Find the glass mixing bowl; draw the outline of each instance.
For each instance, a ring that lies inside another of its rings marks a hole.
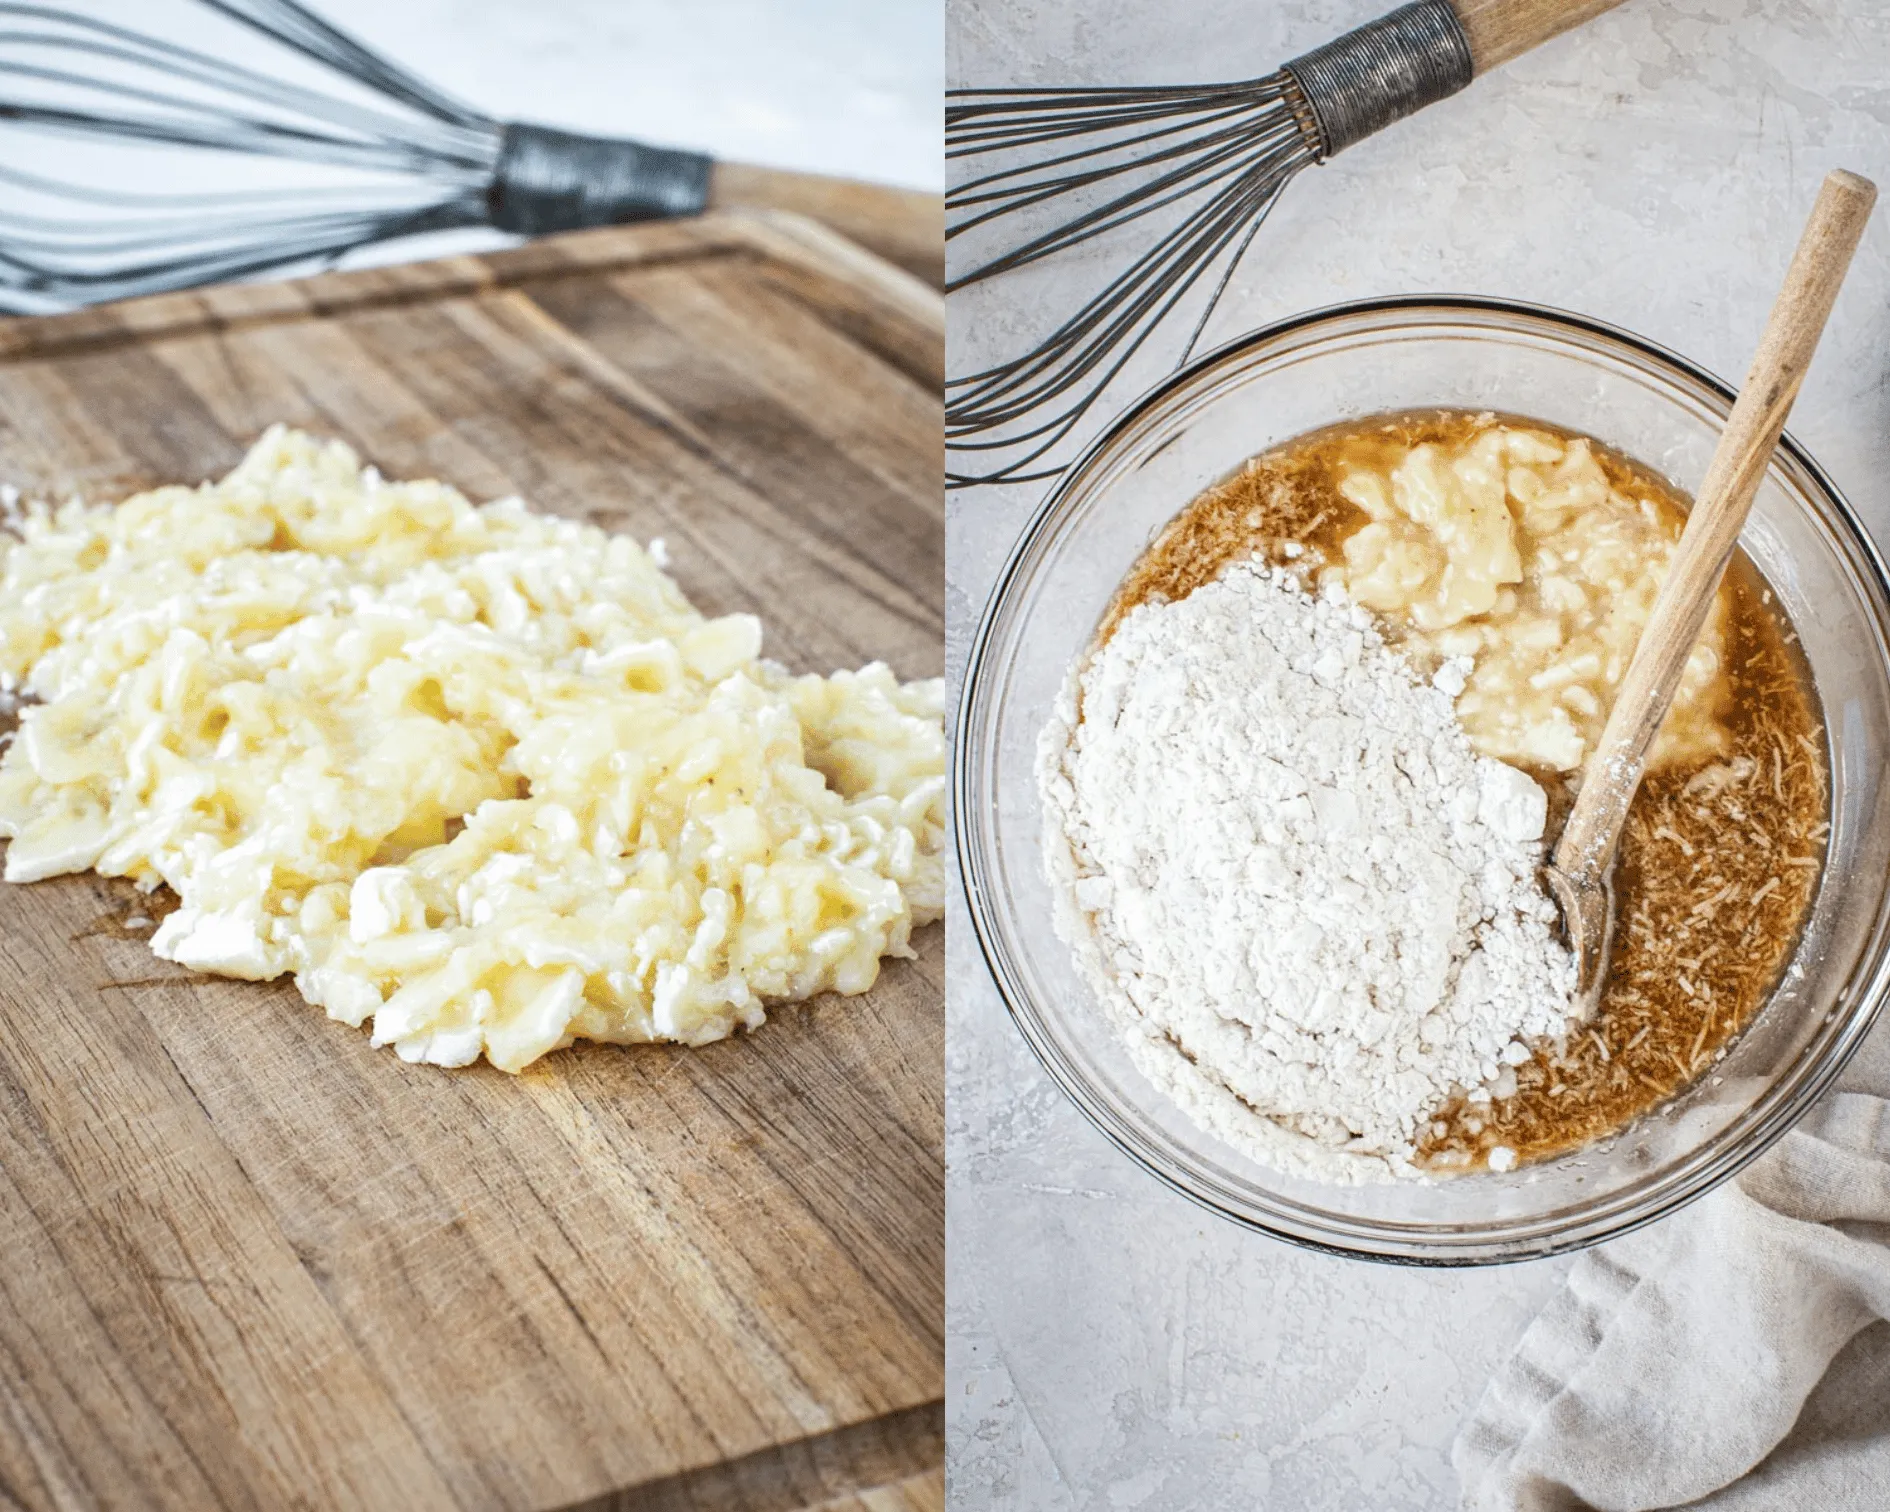
[[[1035,746],[1065,672],[1085,650],[1116,586],[1156,532],[1191,499],[1256,453],[1314,428],[1387,411],[1439,407],[1509,411],[1589,434],[1658,470],[1690,494],[1700,481],[1733,398],[1729,387],[1681,358],[1624,332],[1553,310],[1482,299],[1429,297],[1346,304],[1269,327],[1196,361],[1134,406],[1070,472],[1029,524],[1002,571],[971,649],[957,730],[954,820],[971,917],[987,961],[1015,1021],[1053,1078],[1101,1131],[1163,1181],[1231,1219],[1297,1243],[1356,1256],[1423,1264],[1488,1263],[1543,1256],[1599,1242],[1670,1212],[1737,1172],[1781,1137],[1831,1083],[1875,1020],[1890,972],[1890,593],[1882,560],[1836,488],[1793,441],[1781,442],[1740,542],[1770,583],[1801,637],[1826,719],[1833,792],[1828,861],[1792,967],[1754,1022],[1696,1087],[1605,1140],[1546,1163],[1435,1181],[1338,1188],[1294,1178],[1250,1161],[1199,1128],[1134,1070],[1053,929],[1034,776]]]

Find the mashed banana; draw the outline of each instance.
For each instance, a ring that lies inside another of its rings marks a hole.
[[[942,911],[943,683],[899,683],[885,666],[799,678],[760,657],[761,627],[751,615],[704,619],[637,543],[506,500],[476,507],[441,482],[384,483],[344,446],[275,427],[221,483],[156,489],[113,507],[34,508],[17,543],[0,538],[0,687],[32,698],[0,766],[0,836],[10,837],[4,877],[18,883],[88,869],[174,890],[181,902],[152,939],[156,954],[198,970],[257,980],[292,972],[304,997],[409,1059],[459,1067],[484,1056],[510,1072],[577,1038],[702,1044],[763,1021],[763,1002],[867,989],[883,955],[909,955],[908,932]]]
[[[1567,773],[1577,771],[1599,735],[1667,570],[1682,524],[1650,499],[1636,499],[1614,487],[1587,441],[1489,421],[1457,443],[1424,442],[1390,457],[1350,455],[1341,464],[1338,489],[1369,521],[1343,542],[1342,558],[1325,569],[1357,601],[1392,618],[1407,645],[1442,663],[1458,657],[1471,661],[1456,711],[1479,751],[1509,762]],[[1710,759],[1726,751],[1724,654],[1726,601],[1722,590],[1684,672],[1670,713],[1650,756],[1649,769]]]

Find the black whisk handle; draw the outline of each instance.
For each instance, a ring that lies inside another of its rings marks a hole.
[[[1321,160],[1397,121],[1468,86],[1474,74],[1470,44],[1457,13],[1448,0],[1417,0],[1284,64],[1302,98],[1301,127],[1318,140],[1311,143]]]
[[[511,123],[503,126],[500,152],[487,195],[491,223],[499,229],[528,235],[700,213],[707,203],[713,159],[704,154],[652,146],[628,140],[595,137],[527,123]]]

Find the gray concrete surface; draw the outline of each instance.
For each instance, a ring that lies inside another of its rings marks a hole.
[[[948,1458],[952,1506],[996,1512],[1048,1509],[1428,1512],[1457,1505],[1448,1444],[1490,1373],[1562,1276],[1566,1261],[1459,1274],[1399,1270],[1314,1256],[1236,1229],[1161,1188],[1092,1130],[1046,1079],[1004,1014],[955,899],[948,1054]],[[1844,165],[1890,182],[1890,9],[1874,0],[1628,0],[1622,8],[1305,176],[1289,190],[1206,335],[1211,344],[1286,314],[1347,298],[1426,291],[1482,292],[1564,306],[1633,329],[1737,378],[1824,170]],[[1373,1],[950,0],[947,73],[950,83],[1196,81],[1257,74],[1379,12]],[[1890,545],[1890,210],[1879,210],[1791,426]],[[949,665],[956,675],[994,575],[1040,489],[959,492],[949,498]],[[1028,322],[1058,274],[993,283],[953,300],[953,370],[1004,347]]]

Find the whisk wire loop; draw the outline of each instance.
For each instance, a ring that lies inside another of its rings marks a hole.
[[[1254,143],[1246,133],[1229,133],[1207,154],[1191,158],[1185,165],[1122,195],[948,283],[949,291],[1036,260],[1169,206],[1226,177],[1253,172]],[[1263,146],[1305,147],[1303,143],[1283,132],[1277,141],[1263,141]],[[1143,166],[1149,159],[1140,159],[1134,166]]]
[[[1218,109],[1211,115],[1049,159],[1044,162],[991,173],[960,186],[948,197],[948,209],[990,204],[994,208],[953,223],[947,230],[948,241],[987,221],[1106,179],[1179,158],[1190,152],[1227,143],[1252,145],[1248,105],[1240,104]],[[1168,137],[1229,121],[1234,124],[1163,145],[1159,150],[1073,172],[1043,178],[1046,171],[1095,158],[1104,158]]]
[[[484,137],[488,165],[492,154],[489,124],[481,134],[457,120],[415,120],[326,95],[161,38],[152,37],[103,20],[38,6],[0,4],[0,16],[24,17],[68,29],[45,32],[0,32],[0,48],[39,47],[124,63],[152,72],[167,85],[182,80],[262,104],[280,113],[302,112],[305,118],[395,144],[416,145],[416,132],[437,151]],[[142,88],[120,79],[108,84],[93,76],[66,70],[50,71],[0,58],[0,72],[66,85],[85,92],[155,103],[213,122],[220,117],[214,103]]]
[[[352,78],[385,96],[435,118],[476,129],[489,127],[488,119],[377,52],[371,50],[293,0],[199,0],[205,6],[284,45],[341,76]]]
[[[1069,442],[1095,394],[1107,388],[1231,244],[1245,245],[1278,196],[1283,179],[1249,174],[1228,185],[1186,223],[1171,230],[1112,286],[1110,300],[1096,299],[1025,357],[947,385],[948,488],[984,482],[1027,483],[1056,477],[1062,464],[1042,462]],[[998,459],[984,471],[964,470],[949,463],[951,452]],[[1227,260],[1223,279],[1235,265]]]
[[[339,90],[291,78],[65,6],[0,0],[0,128],[22,127],[141,150],[180,149],[291,160],[352,175],[350,182],[293,189],[154,195],[0,167],[0,295],[0,312],[38,312],[332,260],[361,245],[426,232],[487,225],[527,234],[696,212],[706,205],[711,165],[707,156],[488,118],[358,42],[293,0],[187,0],[318,68]]]
[[[1051,331],[1020,354],[947,382],[948,487],[1053,478],[1082,418],[1193,292],[1213,275],[1181,357],[1193,353],[1265,219],[1292,177],[1370,133],[1468,85],[1473,71],[1468,41],[1450,0],[1417,0],[1257,79],[1198,86],[1071,87],[957,90],[947,96],[947,158],[994,157],[997,165],[948,190],[948,242],[958,240],[1013,215],[1034,218],[1014,245],[976,259],[947,283],[954,290],[1043,261],[1145,222],[1159,227],[1151,244]],[[1034,216],[1067,196],[1072,209],[1047,229]]]

